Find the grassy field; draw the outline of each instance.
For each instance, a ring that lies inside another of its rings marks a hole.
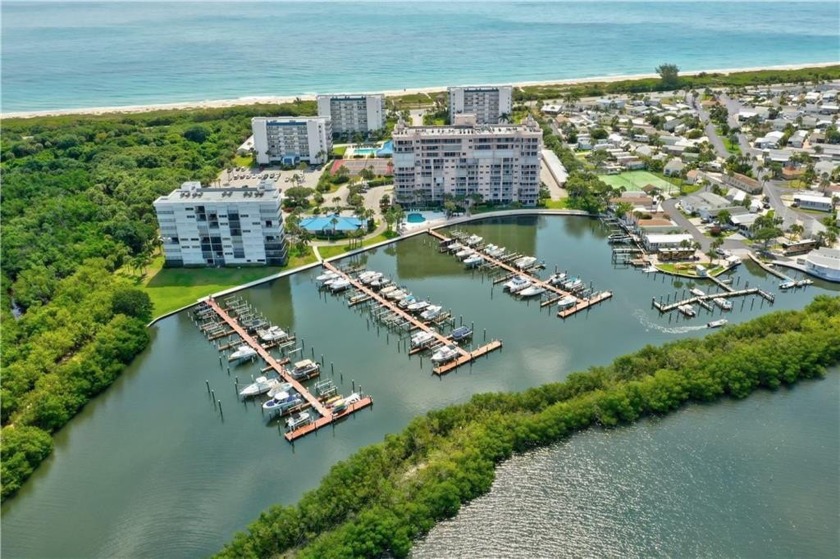
[[[334,157],[338,158],[342,158],[344,155],[348,147],[347,145],[344,145],[340,146],[334,146],[332,149],[332,153]]]
[[[563,198],[559,200],[544,200],[544,207],[547,209],[565,209],[569,206],[567,205],[568,201],[568,198]]]
[[[252,155],[238,155],[238,154],[234,156],[233,163],[235,167],[241,167],[250,168],[254,163]]]
[[[154,316],[158,316],[190,304],[202,297],[287,270],[317,261],[313,253],[306,257],[300,258],[291,258],[286,267],[263,266],[259,267],[225,268],[163,268],[164,257],[160,255],[155,258],[143,277],[131,276],[135,281],[150,297],[154,306]]]
[[[651,184],[665,192],[676,192],[678,187],[674,184],[647,171],[629,171],[614,175],[599,175],[599,179],[613,187],[623,187],[630,191],[640,191],[644,187]]]
[[[739,155],[741,152],[740,144],[736,141],[733,142],[730,137],[726,136],[722,136],[722,141],[724,145],[728,152],[735,155]]]
[[[364,240],[361,245],[355,244],[351,246],[348,240],[342,240],[333,245],[319,246],[318,251],[322,259],[326,259],[344,254],[351,251],[360,248],[367,247],[399,236],[393,231],[389,233],[387,231],[379,235]]]

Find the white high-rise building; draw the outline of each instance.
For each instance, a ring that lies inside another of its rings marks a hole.
[[[254,147],[257,163],[262,165],[278,162],[285,165],[295,165],[301,161],[313,164],[325,163],[332,149],[332,132],[330,119],[325,117],[256,117],[251,120],[254,139]]]
[[[317,95],[318,116],[330,118],[333,134],[366,133],[382,129],[385,124],[384,109],[384,95],[380,94],[365,95]]]
[[[284,265],[287,255],[281,206],[281,195],[273,181],[264,180],[256,188],[202,188],[199,182],[186,182],[167,196],[161,196],[154,203],[160,228],[166,264],[170,266],[214,266],[250,264],[255,265]]]
[[[512,86],[476,86],[474,87],[448,87],[449,99],[450,122],[455,123],[455,115],[462,114],[475,114],[478,124],[495,124],[499,123],[501,115],[511,115],[513,97]]]
[[[481,195],[482,200],[506,204],[516,201],[530,207],[538,202],[540,183],[540,152],[542,148],[542,130],[532,118],[520,125],[476,125],[463,116],[455,120],[469,123],[446,126],[406,127],[401,121],[393,132],[395,197],[397,202],[406,206],[442,202],[445,195],[470,197],[475,194]]]

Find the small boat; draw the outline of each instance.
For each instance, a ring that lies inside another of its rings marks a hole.
[[[310,378],[319,374],[321,365],[309,359],[307,359],[295,363],[293,369],[288,373],[296,380],[300,380]]]
[[[537,262],[537,258],[530,256],[525,256],[515,260],[513,264],[517,268],[521,270],[527,269],[532,267]]]
[[[288,338],[289,334],[283,330],[278,326],[273,326],[269,328],[256,330],[257,335],[262,342],[267,343],[279,342]]]
[[[239,393],[240,396],[245,398],[267,393],[273,388],[280,384],[279,380],[275,378],[270,379],[264,376],[256,378],[254,382],[242,389]]]
[[[293,388],[292,383],[279,383],[269,390],[267,394],[269,397],[273,397],[277,394],[284,392],[290,392]]]
[[[247,345],[240,345],[228,358],[229,363],[237,364],[251,359],[257,356],[257,351],[251,347]]]
[[[459,352],[455,344],[448,344],[435,351],[431,358],[431,361],[436,364],[445,363],[459,357]]]
[[[425,321],[429,321],[437,319],[440,315],[442,311],[442,306],[436,305],[430,305],[420,314],[420,318]]]
[[[659,271],[654,265],[649,265],[651,266],[646,267],[641,270],[644,273],[655,273]]]
[[[411,346],[414,348],[420,347],[424,347],[435,340],[436,338],[431,332],[422,331],[415,334],[411,337]]]
[[[469,257],[464,260],[464,264],[467,268],[471,268],[476,267],[480,265],[484,262],[484,258],[478,255],[474,255]]]
[[[396,289],[388,292],[385,297],[390,300],[400,301],[408,296],[409,294],[408,292],[402,289]]]
[[[426,309],[429,305],[429,301],[417,301],[407,305],[406,310],[413,313],[418,313]]]
[[[796,287],[802,287],[806,286],[814,284],[813,283],[813,281],[809,279],[803,279],[796,282]]]
[[[359,293],[355,295],[354,295],[348,299],[348,305],[353,306],[351,305],[357,304],[364,301],[370,297],[367,294],[363,293]]]
[[[361,400],[361,396],[357,393],[353,393],[345,398],[341,398],[332,404],[332,411],[333,415],[338,415],[347,411],[348,406]]]
[[[373,282],[382,278],[384,274],[377,272],[373,272],[371,273],[360,277],[359,279],[363,284],[368,285],[372,284]]]
[[[308,411],[303,411],[289,418],[286,422],[286,426],[288,430],[293,430],[307,424],[311,421],[311,417]]]
[[[713,321],[707,323],[707,328],[717,328],[722,327],[728,324],[728,320],[724,319],[721,319]]]
[[[493,258],[498,258],[505,254],[506,248],[504,247],[495,247],[491,249],[486,248],[484,252],[489,256]]]
[[[447,246],[447,250],[451,253],[455,253],[465,248],[464,245],[463,245],[458,242],[454,242]]]
[[[468,246],[473,247],[479,244],[483,241],[483,238],[477,235],[474,234],[469,237],[465,241]]]
[[[279,411],[286,410],[300,404],[305,400],[297,393],[293,394],[284,391],[276,394],[271,398],[262,404],[262,408],[267,411]]]
[[[451,334],[451,338],[456,342],[468,339],[472,337],[473,331],[469,327],[465,326],[461,326],[453,330]]]
[[[697,288],[692,288],[688,291],[692,294],[699,297],[705,296],[706,294],[705,292]]]
[[[692,305],[684,304],[686,305],[682,305],[678,306],[678,310],[683,314],[688,317],[693,317],[697,314],[696,313]]]
[[[340,292],[345,290],[351,286],[350,281],[342,278],[343,279],[338,279],[334,281],[329,284],[329,289],[334,293]]]
[[[731,310],[733,306],[731,302],[724,298],[720,297],[717,297],[712,300],[717,306],[723,310]]]
[[[560,311],[574,306],[578,303],[578,299],[572,296],[567,296],[560,299],[557,304]]]
[[[562,283],[561,286],[564,290],[571,292],[582,290],[584,287],[582,280],[578,278],[573,278]]]
[[[517,276],[512,279],[504,284],[503,288],[511,293],[515,293],[524,289],[530,286],[531,282],[524,276]]]
[[[407,294],[398,304],[398,307],[402,309],[408,309],[406,308],[417,301],[415,297],[411,294]]]
[[[565,281],[567,277],[565,273],[555,273],[548,277],[545,283],[555,286],[561,285]]]
[[[390,293],[399,289],[398,286],[391,284],[393,285],[388,285],[383,287],[380,291],[380,295],[385,296],[386,296]]]
[[[328,281],[337,279],[341,276],[335,272],[329,271],[316,277],[315,280],[317,283],[322,284]]]
[[[786,281],[781,283],[779,286],[780,289],[785,290],[790,289],[796,287],[796,282],[792,280],[788,281]]]
[[[386,277],[381,277],[370,282],[370,287],[374,289],[378,289],[383,288],[387,286],[391,283],[390,279]]]
[[[462,260],[471,256],[475,253],[475,250],[471,248],[465,248],[455,253],[455,257],[461,260]]]
[[[546,288],[538,285],[532,285],[518,292],[518,296],[522,298],[528,298],[540,295],[546,291]]]

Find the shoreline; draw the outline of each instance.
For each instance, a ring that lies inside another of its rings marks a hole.
[[[30,111],[17,111],[0,113],[0,119],[21,119],[52,116],[83,115],[128,114],[141,113],[162,110],[179,110],[221,108],[262,104],[273,104],[290,103],[298,99],[305,101],[314,101],[317,95],[308,94],[302,95],[268,96],[248,96],[232,99],[193,101],[139,105],[95,107]],[[633,74],[598,76],[586,78],[577,78],[485,84],[481,85],[512,85],[516,87],[570,85],[600,82],[607,83],[612,82],[657,77],[656,73]],[[824,62],[737,68],[700,70],[682,73],[683,76],[693,76],[703,73],[729,74],[742,72],[784,70],[796,70],[808,68],[822,68],[839,65],[840,61]],[[362,93],[381,93],[388,97],[396,97],[405,95],[437,93],[446,90],[447,86],[408,88],[401,90],[390,90],[367,92]]]

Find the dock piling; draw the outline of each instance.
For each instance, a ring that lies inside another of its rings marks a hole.
[[[206,380],[206,385],[208,393],[208,394],[211,393],[210,385],[209,384],[209,380]]]

